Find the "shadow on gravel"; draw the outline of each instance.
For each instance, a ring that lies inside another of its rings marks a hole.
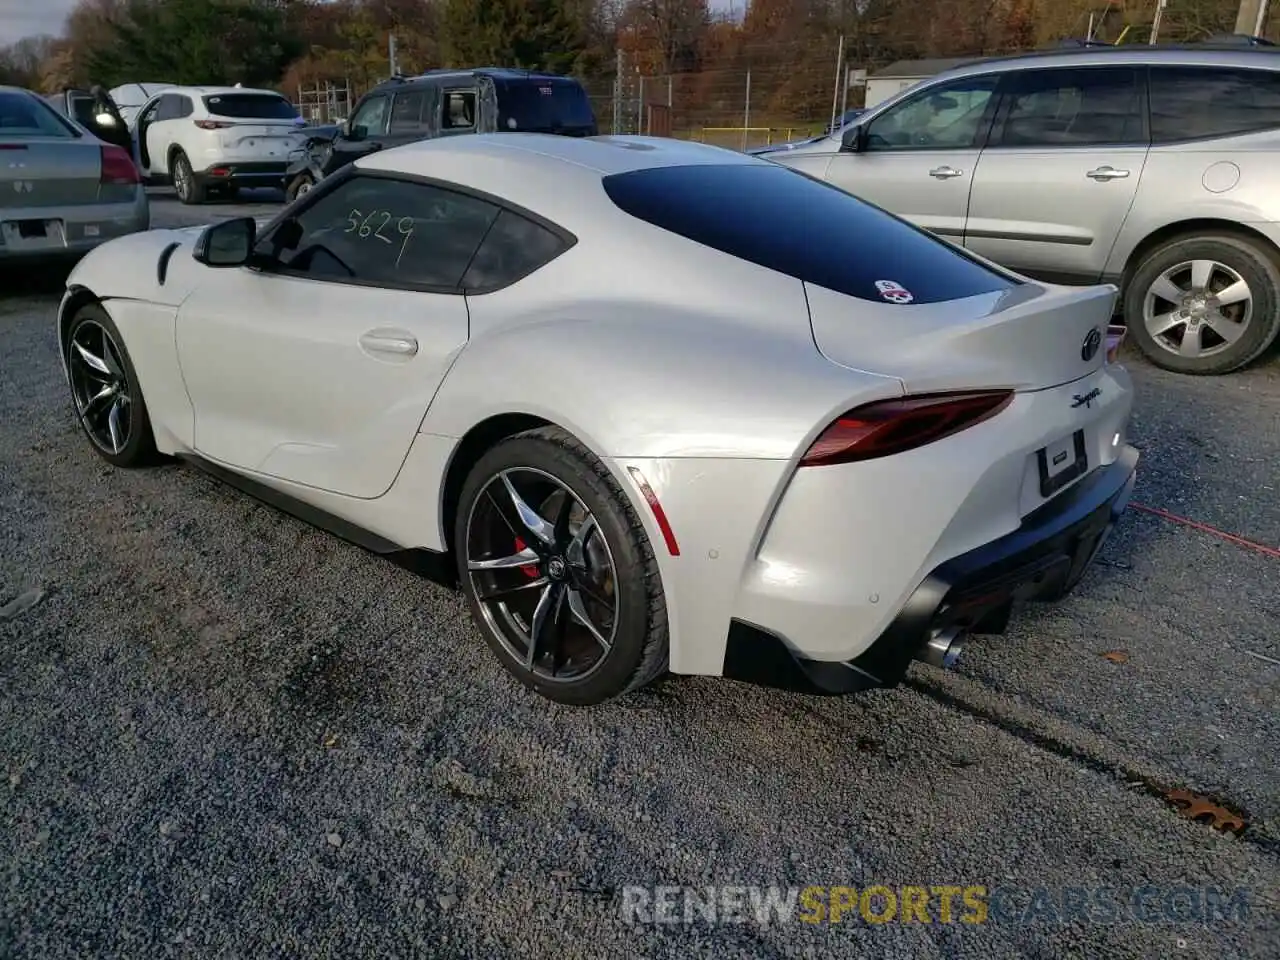
[[[0,263],[0,302],[10,297],[41,295],[60,295],[65,286],[66,279],[79,258],[66,258],[53,263],[11,264]]]

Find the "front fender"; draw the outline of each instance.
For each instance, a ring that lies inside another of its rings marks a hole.
[[[196,265],[189,255],[196,239],[205,227],[151,230],[114,239],[92,250],[75,265],[66,282],[68,290],[79,288],[91,292],[98,300],[117,299],[141,300],[172,306],[180,304],[190,292],[196,280]]]

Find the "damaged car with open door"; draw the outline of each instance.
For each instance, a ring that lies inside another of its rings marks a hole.
[[[522,70],[496,68],[440,69],[412,77],[395,77],[375,87],[360,100],[349,120],[340,125],[333,139],[312,138],[301,152],[296,153],[287,181],[287,194],[291,200],[316,184],[320,179],[371,153],[424,139],[481,133],[537,133],[584,137],[600,133],[586,89],[574,78]]]
[[[89,90],[70,88],[45,97],[46,102],[62,115],[76,122],[102,141],[132,152],[131,138],[126,121],[112,97],[98,85]]]

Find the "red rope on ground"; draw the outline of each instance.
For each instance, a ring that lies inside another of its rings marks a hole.
[[[1164,510],[1138,503],[1131,502],[1129,506],[1133,509],[1159,517],[1168,521],[1180,524],[1217,537],[1226,541],[1276,559],[1280,559],[1280,549],[1272,547],[1225,532],[1216,528]]]

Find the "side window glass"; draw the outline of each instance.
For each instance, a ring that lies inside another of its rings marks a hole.
[[[872,151],[915,149],[961,149],[973,147],[978,141],[983,121],[998,81],[996,76],[971,78],[932,89],[893,107],[869,123],[865,150]]]
[[[390,117],[389,133],[393,134],[414,133],[419,132],[423,126],[422,117],[425,98],[423,91],[407,91],[395,95]]]
[[[154,119],[157,121],[163,121],[173,119],[177,116],[174,107],[174,97],[170,95],[166,95],[159,100]]]
[[[367,137],[379,135],[385,131],[388,99],[384,96],[379,96],[365,102],[356,112],[352,119],[351,130],[363,128],[363,135]]]
[[[474,90],[460,91],[454,90],[445,93],[442,115],[442,128],[448,130],[474,129],[476,122],[476,94]]]
[[[176,107],[175,118],[184,118],[189,117],[193,114],[194,110],[193,104],[190,98],[185,96],[175,97],[176,102],[174,107]]]
[[[426,286],[457,289],[472,257],[500,210],[483,200],[428,185],[377,177],[357,176],[318,198],[296,217],[302,231],[297,247],[278,253],[280,266],[290,273],[301,273],[317,280],[362,282],[390,286]]]
[[[1149,72],[1151,128],[1152,140],[1157,143],[1231,135],[1280,127],[1280,71],[1202,67],[1152,67]]]
[[[567,249],[569,244],[558,235],[538,224],[509,210],[503,210],[484,239],[462,281],[463,288],[469,292],[483,292],[514,283],[541,267]]]
[[[1138,143],[1144,142],[1137,71],[1129,68],[1094,68],[1090,69],[1028,71],[1016,80],[1002,108],[1003,116],[1000,132],[994,140],[999,146],[1077,146]]]

